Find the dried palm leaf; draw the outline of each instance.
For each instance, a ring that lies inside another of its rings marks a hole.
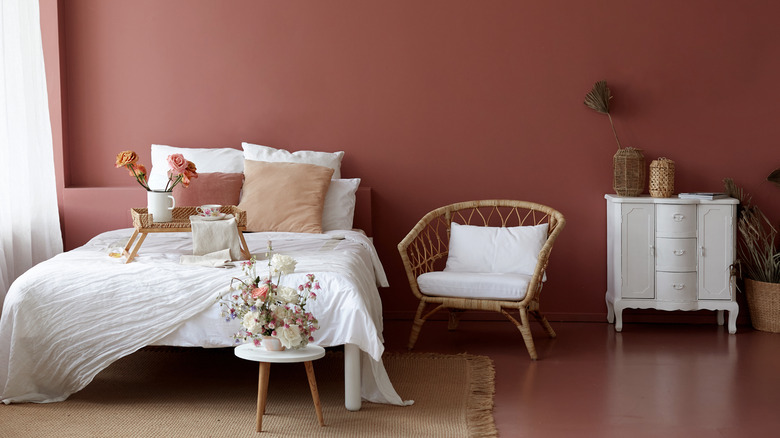
[[[780,169],[775,169],[767,178],[767,180],[774,183],[775,184],[780,185]]]
[[[595,83],[591,91],[586,95],[584,104],[590,108],[600,113],[609,114],[609,101],[613,98],[605,80],[602,80]]]
[[[619,149],[622,148],[617,135],[612,118],[609,112],[609,101],[613,98],[605,80],[602,80],[595,83],[591,91],[586,94],[584,104],[590,108],[600,113],[608,115],[611,127]]]

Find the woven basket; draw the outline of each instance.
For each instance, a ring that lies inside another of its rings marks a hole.
[[[619,149],[613,157],[613,169],[614,173],[613,184],[613,188],[618,196],[639,196],[644,190],[646,178],[646,169],[645,160],[641,150],[630,147]]]
[[[649,176],[649,191],[651,196],[657,198],[666,198],[671,197],[674,192],[674,179],[675,165],[673,161],[663,157],[651,162]]]
[[[762,282],[749,279],[745,279],[745,287],[751,322],[752,326],[757,330],[775,333],[780,333],[780,284]]]

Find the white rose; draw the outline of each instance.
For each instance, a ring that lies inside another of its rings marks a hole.
[[[299,297],[297,290],[289,287],[283,286],[277,287],[277,295],[279,299],[287,303],[298,303]]]
[[[260,316],[258,312],[254,311],[252,312],[247,312],[244,316],[242,322],[243,327],[248,331],[254,334],[259,333],[261,329],[261,324],[258,320]]]
[[[271,267],[274,273],[276,274],[280,273],[285,275],[293,273],[295,268],[296,263],[295,259],[289,256],[278,254],[273,254],[271,261]]]
[[[302,339],[298,325],[292,324],[287,327],[282,327],[276,330],[277,336],[285,347],[292,349],[298,347],[301,343],[303,339]]]

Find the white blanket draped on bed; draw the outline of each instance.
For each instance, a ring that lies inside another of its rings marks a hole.
[[[243,277],[242,270],[179,265],[180,255],[193,253],[191,233],[150,233],[134,262],[127,264],[107,256],[106,247],[130,236],[132,228],[102,233],[82,247],[59,255],[32,268],[14,282],[6,297],[0,322],[0,398],[4,403],[61,401],[87,385],[97,373],[118,359],[148,345],[165,345],[219,347],[235,345],[232,335],[238,327],[238,321],[227,322],[220,317],[216,297],[225,293],[232,277]],[[275,252],[292,256],[297,260],[296,273],[283,277],[282,284],[298,285],[307,273],[314,273],[323,288],[317,300],[308,302],[312,313],[319,319],[321,329],[315,333],[315,342],[323,347],[354,343],[362,350],[362,398],[379,403],[405,404],[392,387],[381,361],[383,350],[381,302],[376,285],[387,286],[385,274],[370,240],[358,232],[340,231],[317,235],[282,233],[245,233],[250,252],[262,258],[271,239]],[[262,273],[263,263],[258,263],[258,274]]]

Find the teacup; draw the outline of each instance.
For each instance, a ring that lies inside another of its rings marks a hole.
[[[196,209],[200,216],[209,217],[215,217],[221,214],[220,208],[221,210],[221,205],[217,204],[206,204],[197,207]]]

